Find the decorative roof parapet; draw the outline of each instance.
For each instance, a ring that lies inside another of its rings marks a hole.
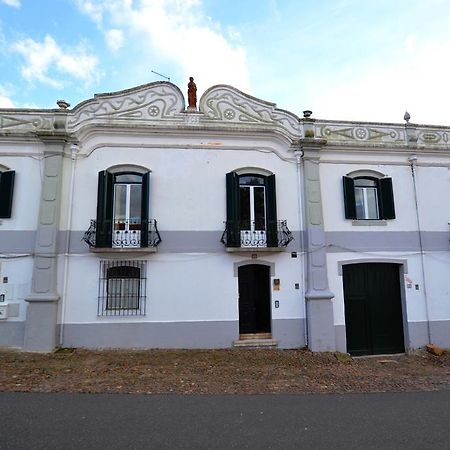
[[[403,147],[408,146],[450,148],[450,127],[446,127],[419,125],[409,123],[403,124],[377,123],[361,122],[315,120],[315,136],[327,139],[329,145],[374,146],[380,145],[385,146]]]
[[[0,136],[6,136],[16,134],[22,134],[51,133],[60,133],[65,131],[65,124],[67,112],[59,110],[50,110],[14,109],[0,110]]]
[[[292,138],[301,138],[302,132],[298,117],[295,114],[276,108],[276,104],[264,101],[251,96],[242,92],[237,89],[227,85],[218,85],[212,87],[205,92],[202,96],[199,103],[199,108],[205,115],[204,122],[217,123],[239,124],[245,126],[262,126],[265,128],[280,128]]]
[[[69,132],[77,130],[87,123],[92,121],[96,124],[105,122],[109,124],[111,120],[148,124],[167,120],[181,122],[184,118],[179,114],[186,108],[183,95],[177,86],[169,82],[160,81],[113,93],[96,94],[93,98],[81,103],[74,108],[68,119],[67,128]]]
[[[301,119],[293,113],[277,108],[275,104],[253,97],[227,85],[216,85],[205,91],[199,102],[199,111],[186,111],[184,96],[178,87],[171,82],[159,81],[116,92],[99,94],[79,104],[72,109],[0,109],[0,136],[27,135],[59,135],[76,133],[85,127],[125,126],[136,127],[158,126],[171,127],[192,127],[221,130],[261,132],[279,132],[293,142],[305,137],[311,137],[328,140],[326,147],[339,146],[348,146],[358,148],[386,147],[391,148],[418,148],[450,150],[450,127],[412,124],[408,121],[404,124],[328,120],[312,119],[310,111]]]

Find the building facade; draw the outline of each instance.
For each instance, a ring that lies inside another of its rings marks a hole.
[[[450,206],[441,201],[449,194],[450,128],[427,126],[314,120],[307,110],[302,118],[223,84],[205,91],[197,108],[186,108],[182,92],[172,83],[158,82],[115,93],[97,95],[71,109],[62,101],[56,110],[0,110],[0,346],[47,352],[57,347],[118,348],[223,348],[258,344],[283,348],[309,347],[313,351],[347,351],[354,355],[402,352],[432,343],[450,348],[449,232]]]

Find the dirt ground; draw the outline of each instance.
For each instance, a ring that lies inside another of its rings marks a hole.
[[[40,354],[6,350],[0,350],[0,391],[45,392],[133,393],[148,394],[160,393],[197,394],[329,393],[450,390],[450,356],[448,350],[441,358],[419,350],[416,354],[362,358],[351,358],[347,355],[330,353],[315,354],[305,350],[263,350],[259,349],[201,350],[172,350],[92,351],[77,349],[63,349],[51,354]]]

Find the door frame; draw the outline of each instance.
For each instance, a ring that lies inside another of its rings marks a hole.
[[[401,306],[405,352],[409,351],[411,347],[410,346],[409,331],[407,317],[406,296],[405,275],[408,274],[408,261],[405,259],[399,259],[383,257],[367,258],[354,259],[342,261],[338,261],[338,274],[341,278],[342,298],[342,313],[344,320],[344,330],[343,337],[345,345],[345,351],[347,351],[346,333],[345,314],[345,304],[343,286],[343,266],[368,263],[385,263],[398,265],[399,271],[399,286]]]
[[[272,279],[275,275],[275,263],[269,261],[261,260],[257,260],[251,259],[246,261],[234,262],[233,267],[234,276],[236,279],[236,300],[237,298],[236,306],[238,321],[239,323],[239,268],[243,266],[252,265],[260,265],[264,266],[269,267],[269,287],[268,285],[269,293],[269,302],[270,324],[271,335],[273,331],[272,304],[272,288],[271,290],[272,283]],[[238,332],[239,334],[239,327]],[[251,336],[251,334],[248,335]],[[257,337],[257,335],[254,336]]]

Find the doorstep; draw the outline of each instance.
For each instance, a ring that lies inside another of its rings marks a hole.
[[[236,348],[278,348],[278,341],[271,339],[263,339],[253,338],[251,339],[241,339],[233,341],[233,346]]]

